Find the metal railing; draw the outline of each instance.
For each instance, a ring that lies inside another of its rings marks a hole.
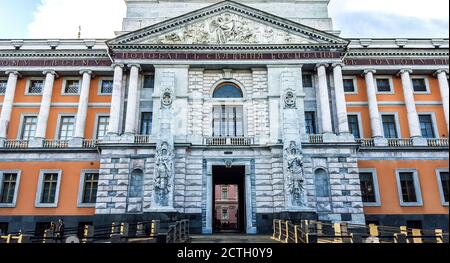
[[[400,227],[394,227],[370,225],[369,226],[363,225],[349,224],[344,222],[336,223],[328,223],[311,220],[305,220],[295,223],[283,220],[273,220],[273,232],[272,239],[276,240],[283,243],[449,243],[449,234],[444,232],[440,229],[432,230],[410,229],[404,226]]]
[[[152,137],[148,135],[137,135],[136,134],[134,143],[139,144],[147,144],[152,142]]]
[[[253,145],[254,143],[254,138],[252,137],[205,137],[204,140],[204,144],[210,146],[211,146],[231,145],[236,146],[246,146]]]
[[[82,147],[85,148],[96,148],[98,145],[100,140],[96,139],[84,139],[82,142]]]
[[[310,134],[309,137],[309,143],[316,144],[324,143],[323,142],[323,135],[319,134]]]
[[[435,138],[431,139],[427,139],[427,143],[429,147],[449,147],[449,138]]]
[[[356,139],[356,143],[363,147],[375,147],[375,142],[373,138],[362,138],[360,139]]]
[[[23,149],[28,148],[29,144],[29,141],[27,140],[8,140],[4,141],[4,146],[2,147],[9,149]]]
[[[69,146],[69,141],[67,140],[44,140],[43,144],[43,148],[50,148],[55,149],[64,148],[68,148]]]
[[[391,147],[410,147],[414,146],[413,139],[387,139],[388,146]]]

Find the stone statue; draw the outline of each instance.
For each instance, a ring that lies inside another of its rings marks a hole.
[[[167,203],[167,196],[169,193],[171,185],[171,181],[173,172],[173,161],[174,155],[169,143],[163,142],[157,147],[155,166],[155,176],[154,181],[155,179],[154,186],[155,194],[157,195],[158,199],[162,204]]]
[[[302,155],[300,150],[297,146],[295,141],[291,141],[289,146],[285,150],[286,154],[287,172],[288,177],[287,184],[289,193],[292,195],[292,200],[297,204],[303,205],[305,200],[305,192],[304,183],[305,179],[304,177]]]

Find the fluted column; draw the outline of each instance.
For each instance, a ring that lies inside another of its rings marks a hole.
[[[46,75],[42,96],[39,114],[38,117],[36,130],[34,140],[32,146],[38,147],[42,147],[42,141],[46,138],[46,134],[48,121],[50,110],[51,103],[51,99],[53,91],[54,81],[57,75],[55,71],[44,71],[44,75]]]
[[[416,108],[415,104],[414,93],[411,79],[410,75],[413,71],[410,69],[402,69],[399,74],[401,75],[404,97],[406,105],[407,113],[407,117],[409,126],[410,136],[412,138],[422,137],[419,119]]]
[[[110,111],[110,121],[108,129],[108,135],[119,135],[120,121],[120,117],[121,109],[123,104],[122,97],[122,92],[123,72],[124,64],[116,64],[112,67],[114,67],[114,72],[113,87],[111,104]]]
[[[339,63],[340,64],[333,64],[333,72],[335,92],[336,106],[338,122],[338,134],[348,134],[350,133],[349,129],[347,112],[347,108],[344,90],[343,82],[342,69],[343,65]]]
[[[9,71],[5,73],[8,75],[8,78],[6,90],[4,98],[3,105],[1,109],[0,122],[0,141],[5,140],[7,137],[7,133],[12,111],[13,104],[15,92],[17,84],[18,77],[20,76],[19,72],[15,71]]]
[[[371,125],[372,137],[375,138],[382,138],[383,136],[381,126],[381,122],[376,93],[376,89],[374,80],[374,76],[375,70],[365,70],[364,73],[366,82],[366,86],[368,99],[370,119]]]
[[[438,70],[436,73],[437,78],[438,78],[441,96],[445,118],[445,119],[447,126],[447,131],[449,131],[449,92],[448,77],[449,71],[447,70]]]
[[[318,81],[319,103],[320,101],[321,116],[322,132],[325,134],[329,134],[333,133],[332,127],[330,107],[329,104],[329,99],[327,79],[326,72],[326,64],[318,64],[317,67]]]
[[[140,66],[138,65],[130,65],[130,75],[128,95],[127,105],[127,109],[125,127],[125,134],[131,135],[135,135],[136,131],[136,116],[138,104],[138,85]]]
[[[73,141],[77,144],[81,143],[85,136],[86,120],[88,108],[90,86],[92,71],[88,70],[83,70],[79,72],[82,74],[82,79],[80,95],[77,114],[76,118],[76,122]]]

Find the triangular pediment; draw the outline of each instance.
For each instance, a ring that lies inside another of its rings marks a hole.
[[[323,45],[329,44],[338,45],[347,45],[348,41],[334,35],[308,27],[298,23],[231,1],[224,1],[196,11],[117,37],[107,43],[112,46],[133,45],[222,45]]]

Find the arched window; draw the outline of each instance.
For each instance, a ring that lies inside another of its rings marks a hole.
[[[130,180],[129,197],[135,198],[136,197],[143,197],[143,171],[140,169],[136,169],[132,171]]]
[[[241,89],[234,84],[232,83],[223,83],[216,88],[213,93],[213,98],[243,98],[243,93]]]
[[[327,172],[323,169],[317,169],[315,172],[315,184],[316,196],[319,197],[328,197],[330,196],[329,183],[328,176]]]

